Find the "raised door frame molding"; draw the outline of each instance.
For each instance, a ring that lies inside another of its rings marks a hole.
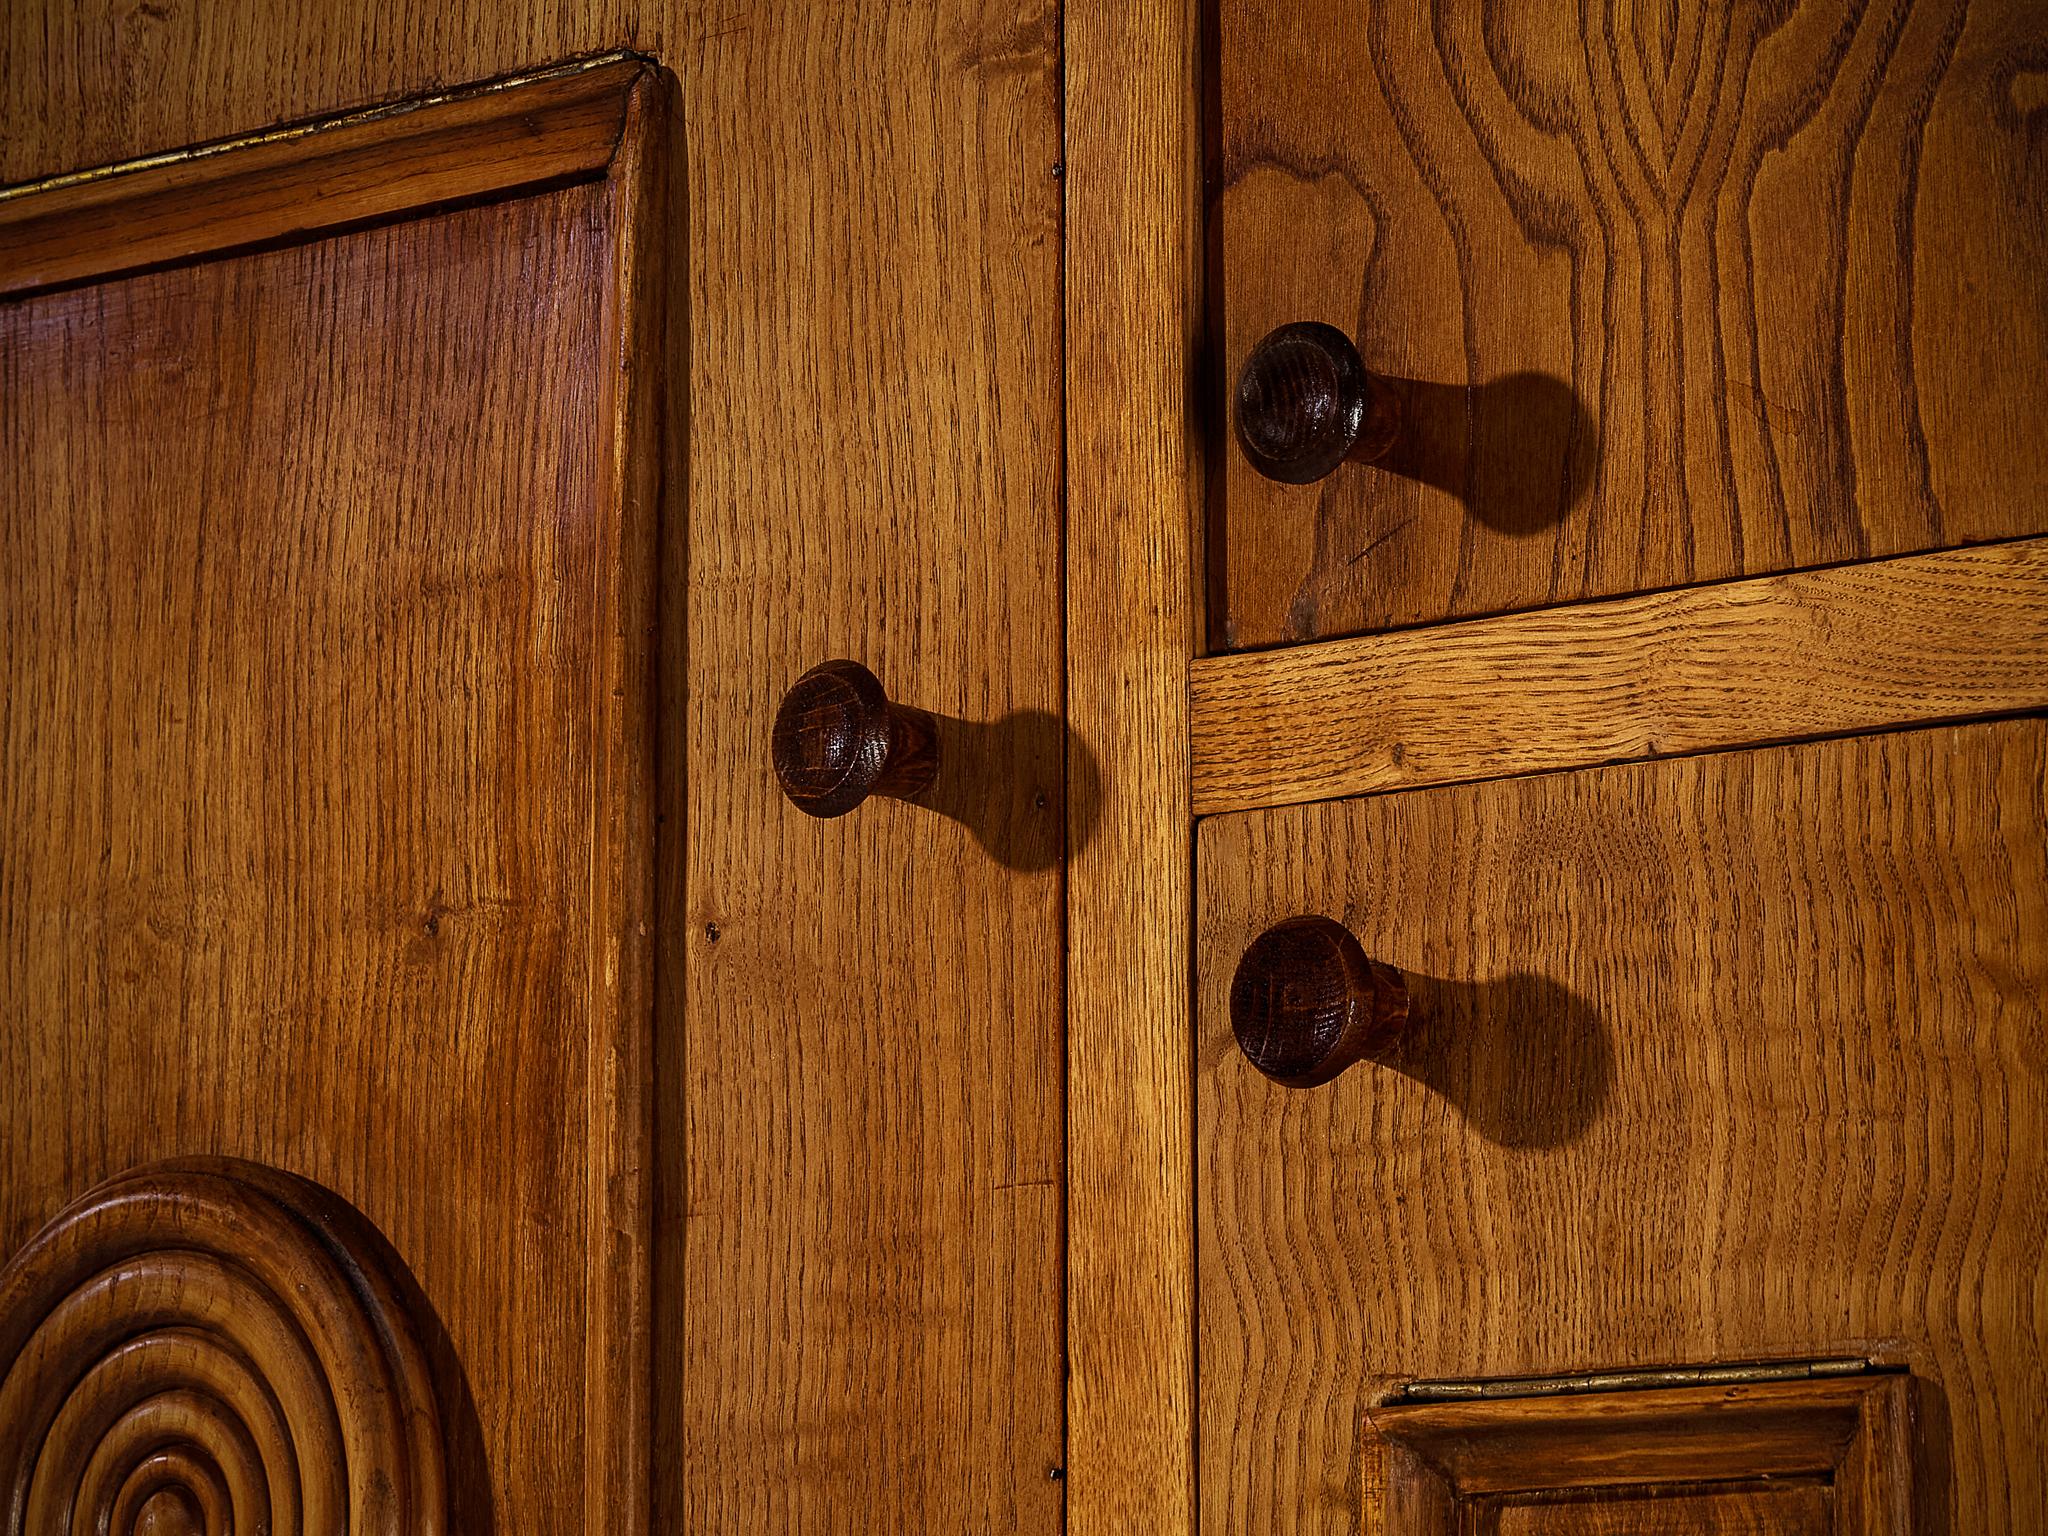
[[[684,238],[682,123],[673,77],[639,54],[608,53],[540,70],[0,189],[0,302],[429,214],[450,207],[598,184],[617,252],[599,310],[608,350],[622,365],[605,371],[592,403],[611,440],[597,502],[608,510],[595,602],[590,953],[586,957],[591,1022],[585,1062],[589,1238],[582,1262],[589,1315],[583,1362],[585,1527],[592,1530],[641,1531],[650,1525],[654,1443],[653,1358],[674,1348],[656,1340],[653,1061],[656,1009],[680,1007],[679,967],[655,954],[666,941],[656,911],[680,898],[679,880],[657,884],[658,864],[680,864],[673,826],[657,833],[656,798],[680,795],[681,710],[662,708],[664,678],[682,665],[681,600],[664,605],[662,591],[682,592],[682,538],[663,532],[662,489],[681,480],[684,375],[674,366],[686,325],[685,263],[665,258]]]
[[[590,181],[641,182],[648,138],[641,129],[662,76],[650,59],[618,52],[547,69],[0,188],[0,299],[398,218],[473,199],[497,198]]]

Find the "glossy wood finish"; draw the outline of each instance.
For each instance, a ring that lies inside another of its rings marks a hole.
[[[179,1512],[193,1529],[432,1536],[449,1528],[443,1422],[421,1329],[413,1316],[406,1277],[379,1237],[342,1200],[306,1181],[230,1158],[154,1165],[117,1175],[71,1203],[0,1270],[0,1528],[10,1536],[86,1529],[126,1536],[170,1524]]]
[[[660,869],[659,965],[657,1226],[652,1525],[661,1530],[1053,1530],[1060,1519],[1062,1453],[1060,883],[1065,748],[1060,736],[1061,145],[1056,14],[994,3],[881,9],[777,0],[742,11],[681,0],[328,4],[222,12],[176,0],[138,12],[121,0],[28,0],[0,11],[0,178],[37,176],[607,48],[638,47],[679,76],[688,210],[667,275],[689,293],[687,452],[670,463],[662,584],[689,599],[688,624],[663,631]],[[821,656],[857,654],[890,680],[916,678],[919,704],[987,734],[985,750],[953,755],[929,805],[874,804],[843,823],[810,822],[782,799],[767,756],[778,690]],[[549,1395],[528,1393],[531,1415],[564,1434]],[[592,1508],[579,1530],[637,1528]]]
[[[1912,1528],[1911,1382],[1897,1374],[1852,1380],[1605,1393],[1456,1404],[1399,1404],[1368,1411],[1364,1523],[1381,1536],[1458,1536],[1474,1530],[1497,1536],[1827,1536],[1896,1536]]]
[[[1252,654],[1198,659],[1191,673],[1194,809],[1210,814],[1441,783],[2048,708],[2048,540],[2028,540]]]
[[[1841,1354],[1911,1366],[1916,1385],[1917,1530],[2028,1530],[2048,1523],[2037,1406],[2046,1399],[2037,1232],[2048,1217],[2048,1073],[2038,1048],[2048,996],[2048,722],[2034,717],[1442,788],[1204,820],[1200,838],[1199,1164],[1203,1525],[1208,1531],[1342,1529],[1358,1518],[1362,1416],[1401,1380]],[[1259,1076],[1233,1042],[1226,997],[1237,953],[1271,922],[1305,910],[1338,916],[1408,979],[1415,1015],[1400,1049],[1307,1094]]]
[[[0,303],[0,980],[0,1252],[13,1253],[81,1190],[128,1167],[197,1153],[245,1158],[318,1181],[384,1232],[437,1317],[425,1344],[448,1425],[450,1517],[466,1531],[631,1529],[647,1520],[652,1233],[647,1059],[652,1048],[654,556],[665,448],[666,149],[676,131],[664,77],[631,60],[579,74],[582,107],[564,124],[543,84],[504,166],[518,190],[558,126],[580,157],[593,92],[607,91],[612,156],[585,182],[244,251],[242,241],[313,224],[338,185],[352,208],[413,209],[421,184],[491,184],[462,103],[384,118],[396,141],[350,127],[332,155],[320,133],[216,157],[197,198],[234,184],[252,199],[218,231],[236,253]],[[8,204],[16,226],[75,254],[101,228],[148,250],[158,230],[200,230],[173,166],[108,179],[89,212],[35,214],[37,193]]]
[[[1228,1000],[1232,1030],[1241,1052],[1257,1069],[1285,1087],[1312,1088],[1329,1081],[1355,1063],[1390,1048],[1407,1020],[1410,1005],[1406,988],[1397,970],[1371,960],[1347,927],[1326,917],[1291,917],[1263,931],[1245,947],[1233,976]]]
[[[2036,0],[1820,0],[1526,8],[1473,0],[1418,7],[1350,0],[1219,0],[1217,280],[1222,284],[1217,406],[1258,338],[1286,321],[1321,321],[1342,330],[1405,397],[1408,447],[1371,468],[1347,464],[1315,490],[1275,485],[1233,453],[1215,503],[1214,641],[1245,648],[2048,531],[2048,443],[2037,423],[2048,388],[2048,189],[2037,139],[2048,16]]]
[[[910,800],[931,789],[939,769],[937,723],[923,711],[891,703],[878,678],[858,662],[836,659],[809,669],[785,692],[772,727],[771,754],[778,783],[793,806],[824,820],[847,814],[873,795]]]
[[[1203,464],[1195,384],[1202,322],[1198,5],[1192,0],[1134,6],[1121,0],[1072,0],[1064,6],[1067,142],[1066,638],[1069,800],[1066,918],[1067,1094],[1069,1123],[1068,1522],[1072,1536],[1185,1535],[1194,1529],[1194,1245],[1192,1201],[1191,824],[1188,794],[1186,667],[1199,631],[1198,523]]]

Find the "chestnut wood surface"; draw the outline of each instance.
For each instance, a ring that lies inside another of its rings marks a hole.
[[[638,60],[578,73],[580,113],[565,123],[544,85],[503,168],[523,188],[535,156],[583,159],[590,113],[603,104],[613,147],[598,180],[0,303],[0,838],[0,1252],[11,1253],[85,1186],[139,1163],[203,1153],[250,1158],[330,1187],[386,1235],[424,1296],[448,1426],[451,1515],[466,1530],[628,1529],[647,1520],[652,1223],[646,1089],[652,1040],[654,553],[664,454],[666,153],[675,129],[663,77]],[[470,190],[491,184],[458,104],[382,120],[399,145],[357,128],[220,154],[208,173],[262,192],[218,232],[236,246],[345,183],[354,208],[412,208],[421,180],[439,186],[432,115],[459,125],[443,144]],[[200,230],[170,165],[108,179],[85,211],[61,191],[9,200],[17,236],[77,254],[98,228],[138,242]]]
[[[671,470],[662,583],[690,599],[689,625],[663,629],[662,783],[674,789],[656,833],[662,924],[654,1073],[660,1141],[652,1453],[661,1530],[1049,1530],[1060,1522],[1062,1449],[1060,883],[1065,748],[1060,735],[1060,141],[1058,13],[1035,5],[831,6],[788,0],[742,9],[691,0],[324,0],[314,4],[29,0],[0,9],[0,180],[24,180],[616,47],[655,55],[679,77],[688,208],[669,273],[689,294],[687,456]],[[956,720],[970,745],[930,806],[873,805],[842,823],[810,823],[780,797],[767,752],[779,692],[809,666],[845,654],[872,666],[911,702]],[[559,1423],[551,1395],[526,1399],[536,1430]],[[592,1513],[583,1529],[628,1529]]]
[[[1799,0],[1690,0],[1664,5],[1384,4],[1374,0],[1219,0],[1217,16],[1219,359],[1211,385],[1219,409],[1258,339],[1285,322],[1326,321],[1351,336],[1371,371],[1404,382],[1405,441],[1375,467],[1347,464],[1317,486],[1264,481],[1232,444],[1213,507],[1211,638],[1220,647],[1249,647],[1953,545],[2048,530],[2048,438],[2037,427],[2048,390],[2048,180],[2038,148],[2048,13],[2036,0]]]
[[[1069,797],[1066,927],[1069,1151],[1069,1527],[1074,1536],[1190,1535],[1196,1518],[1191,978],[1192,899],[1186,668],[1199,634],[1198,525],[1203,462],[1195,384],[1202,322],[1198,4],[1075,0],[1064,7],[1067,139],[1066,639]]]
[[[1190,669],[1195,812],[1211,814],[1425,785],[2048,708],[2048,540],[2025,540],[1274,650],[1200,658]]]
[[[1347,1532],[1361,1519],[1362,1416],[1406,1377],[1472,1378],[1676,1363],[1841,1355],[1911,1368],[1917,1530],[2028,1530],[2048,1524],[2038,1405],[2047,1397],[2038,1235],[2048,1221],[2048,1071],[2039,1048],[2048,993],[2048,721],[2035,717],[1692,757],[1209,818],[1199,832],[1198,1188],[1203,1529]],[[1267,925],[1305,911],[1336,917],[1408,980],[1414,1015],[1398,1049],[1306,1093],[1277,1086],[1245,1062],[1232,1037],[1226,997],[1237,955]]]

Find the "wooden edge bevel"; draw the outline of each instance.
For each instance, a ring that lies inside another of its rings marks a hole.
[[[2023,712],[2048,707],[2048,538],[2033,538],[1195,661],[1190,680],[1194,813],[1213,815],[1431,785],[1528,774]]]
[[[1451,1530],[1457,1499],[1520,1493],[1594,1492],[1619,1486],[1803,1478],[1828,1482],[1857,1515],[1848,1530],[1901,1530],[1910,1504],[1911,1379],[1902,1372],[1844,1378],[1445,1403],[1397,1404],[1368,1409],[1365,1454],[1383,1464],[1365,1469],[1361,1484],[1367,1495],[1382,1500],[1386,1536]]]
[[[394,217],[448,203],[603,177],[618,153],[634,88],[657,67],[637,54],[610,54],[527,74],[0,189],[0,300]]]
[[[657,1185],[657,1031],[680,1026],[679,882],[665,881],[659,856],[665,809],[680,805],[683,763],[666,745],[680,650],[669,642],[684,624],[683,583],[663,563],[670,525],[681,517],[686,261],[671,258],[685,244],[681,103],[672,75],[632,60],[615,80],[617,122],[604,192],[615,252],[601,326],[605,341],[601,417],[610,427],[601,505],[617,509],[601,527],[594,565],[596,637],[593,666],[592,919],[587,960],[591,1010],[586,1085],[588,1231],[585,1288],[591,1308],[584,1377],[585,1529],[639,1531],[661,1528],[654,1509],[662,1486],[656,1452],[670,1421],[656,1417],[654,1362],[665,1314],[657,1284],[662,1236]]]
[[[1068,1409],[1067,1528],[1071,1536],[1188,1535],[1195,1525],[1195,1277],[1192,984],[1192,834],[1187,747],[1187,665],[1197,651],[1202,447],[1196,386],[1203,321],[1199,5],[1193,0],[1151,6],[1080,0],[1065,10],[1066,147],[1066,658],[1070,785],[1085,782],[1085,755],[1092,754],[1102,792],[1093,807],[1070,795],[1067,882],[1068,1175],[1067,1266]]]

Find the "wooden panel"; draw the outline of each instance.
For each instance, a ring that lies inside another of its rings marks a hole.
[[[1349,1529],[1362,1412],[1396,1377],[1485,1377],[1693,1361],[1866,1354],[1910,1366],[1919,1379],[1920,1527],[2027,1530],[2048,1521],[2034,1410],[2046,1395],[2036,1233],[2048,1215],[2048,1070],[2038,1049],[2048,985],[2048,723],[2032,717],[1437,789],[1211,819],[1200,824],[1198,1164],[1203,1522],[1210,1531]],[[1304,1093],[1270,1084],[1237,1053],[1225,1007],[1232,967],[1252,935],[1300,911],[1337,916],[1410,981],[1417,1021],[1399,1054]]]
[[[2048,707],[2048,541],[2023,541],[1259,653],[1198,659],[1191,672],[1195,810],[1208,814],[1402,788]]]
[[[1061,1510],[1061,1292],[1060,743],[1060,157],[1057,12],[1038,6],[964,0],[924,7],[590,0],[567,4],[356,0],[224,10],[183,0],[30,0],[0,11],[0,176],[23,179],[606,48],[639,47],[677,70],[687,125],[688,251],[672,275],[690,286],[690,451],[664,556],[671,591],[691,594],[688,669],[677,637],[666,660],[664,739],[665,779],[687,758],[689,790],[661,827],[663,897],[687,912],[665,928],[655,1077],[659,1108],[655,1524],[664,1530],[1047,1529]],[[872,807],[835,830],[803,825],[775,792],[766,747],[779,692],[810,664],[840,654],[867,661],[906,702],[972,723],[949,794],[996,844],[923,808]]]
[[[1381,1536],[1457,1536],[1463,1533],[1609,1533],[1728,1536],[1751,1531],[1826,1536],[1891,1536],[1909,1528],[1911,1492],[1909,1382],[1899,1374],[1852,1379],[1583,1393],[1456,1403],[1398,1403],[1368,1410],[1361,1522]]]
[[[1344,466],[1320,486],[1285,487],[1258,479],[1233,446],[1216,508],[1222,589],[1212,633],[1220,645],[1251,646],[2043,532],[2048,442],[2034,425],[2048,382],[2048,189],[2037,147],[2048,17],[2036,0],[1690,1],[1665,5],[1510,8],[1471,0],[1421,8],[1368,0],[1223,0],[1220,7],[1222,386],[1265,332],[1288,320],[1324,320],[1356,338],[1367,367],[1402,381],[1411,426],[1389,469]]]
[[[1067,396],[1069,832],[1068,953],[1070,1212],[1069,1522],[1075,1536],[1191,1532],[1195,1520],[1191,1046],[1189,984],[1192,907],[1185,666],[1196,648],[1196,541],[1201,461],[1192,391],[1200,327],[1197,5],[1083,0],[1065,7],[1069,176],[1067,306],[1071,385]]]
[[[642,1057],[649,1039],[652,500],[620,470],[639,425],[616,367],[633,304],[632,206],[607,182],[0,305],[0,840],[0,1084],[0,1251],[10,1252],[87,1184],[155,1158],[214,1152],[272,1164],[328,1185],[389,1236],[439,1317],[436,1354],[472,1403],[451,1470],[462,1524],[537,1532],[626,1527],[641,1514],[648,1248]]]

